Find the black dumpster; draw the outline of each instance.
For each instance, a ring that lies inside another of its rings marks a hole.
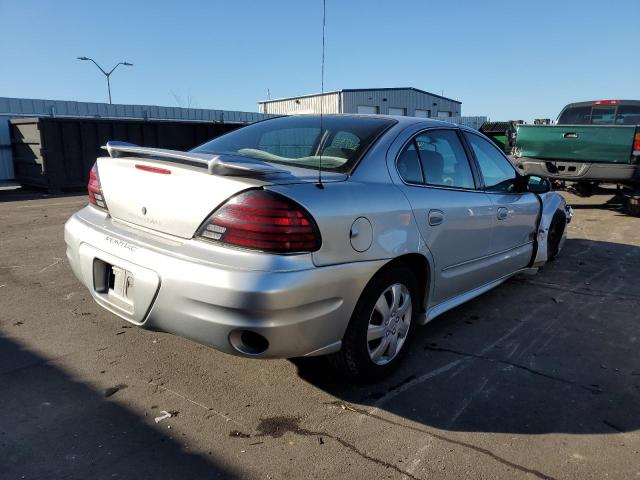
[[[144,146],[180,150],[187,150],[229,131],[239,128],[243,124],[200,122],[111,119],[71,118],[34,117],[10,120],[11,139],[16,180],[25,186],[44,188],[51,192],[57,192],[85,188],[89,171],[98,156],[107,155],[100,147],[110,140],[124,141]]]
[[[482,133],[491,139],[505,154],[510,155],[515,144],[516,130],[517,125],[523,124],[524,122],[520,120],[511,120],[513,121],[499,122],[487,122],[483,123],[479,130]]]

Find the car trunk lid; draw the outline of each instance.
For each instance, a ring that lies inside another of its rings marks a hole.
[[[238,193],[251,188],[260,188],[270,185],[315,182],[318,177],[317,171],[305,168],[285,167],[257,160],[232,156],[213,155],[145,148],[121,143],[110,142],[106,147],[112,157],[100,157],[97,162],[100,182],[109,213],[115,219],[181,238],[192,238],[200,225],[216,208]],[[322,182],[341,181],[347,179],[345,174],[323,173]]]

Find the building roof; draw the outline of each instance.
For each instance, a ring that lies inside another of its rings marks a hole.
[[[198,121],[235,123],[250,123],[270,117],[272,115],[253,112],[236,111],[149,105],[85,102],[60,100],[17,98],[0,96],[0,116],[15,117],[44,116],[67,117],[114,118],[130,118],[163,120]]]
[[[257,103],[262,104],[290,100],[301,98],[305,98],[317,96],[328,95],[337,93],[348,92],[380,91],[393,91],[404,90],[413,91],[456,103],[461,104],[460,101],[446,97],[413,87],[388,87],[384,88],[367,88],[347,89],[343,89],[320,93],[301,95],[268,100],[264,100]]]

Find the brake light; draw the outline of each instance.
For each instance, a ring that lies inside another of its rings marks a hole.
[[[165,174],[169,174],[173,173],[170,170],[163,168],[139,164],[135,164],[136,169],[152,173]]]
[[[103,209],[107,210],[106,202],[105,202],[103,193],[101,187],[97,166],[95,162],[90,171],[89,176],[89,181],[87,186],[89,199],[89,202],[93,205]]]
[[[600,100],[598,101],[594,101],[593,104],[596,105],[615,105],[619,103],[619,100]]]
[[[633,150],[633,155],[636,156],[640,156],[640,131],[636,131],[634,139]]]
[[[320,247],[321,239],[316,223],[305,209],[293,201],[279,194],[263,190],[249,190],[235,196],[214,212],[203,225],[198,233],[201,238],[215,242],[249,249],[273,253],[296,253],[314,251]]]

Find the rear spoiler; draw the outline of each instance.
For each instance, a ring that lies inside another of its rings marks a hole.
[[[279,169],[259,160],[239,156],[198,153],[138,146],[127,142],[117,141],[109,141],[102,148],[106,150],[111,158],[115,158],[131,156],[156,159],[171,162],[191,165],[207,169],[208,174],[227,176],[261,176],[275,174],[290,173],[286,170]]]

